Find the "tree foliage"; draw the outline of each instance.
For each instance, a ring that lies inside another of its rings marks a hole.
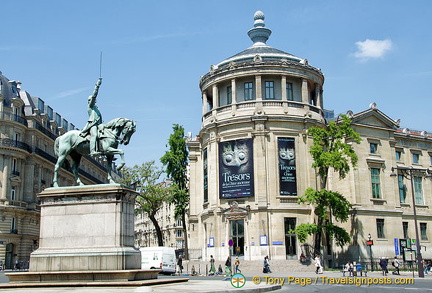
[[[313,137],[313,144],[310,149],[310,153],[314,161],[312,167],[316,168],[322,181],[322,188],[326,187],[327,180],[330,167],[339,174],[340,178],[345,178],[350,169],[350,166],[355,167],[357,166],[358,158],[352,146],[352,142],[360,143],[361,139],[359,134],[351,127],[351,119],[345,115],[341,115],[337,122],[333,121],[330,121],[327,129],[312,127],[308,130],[308,134]]]
[[[168,177],[173,180],[173,194],[171,201],[175,206],[175,217],[182,219],[185,248],[184,253],[184,258],[188,260],[188,245],[187,238],[186,217],[186,213],[189,203],[189,193],[187,187],[187,177],[186,173],[188,162],[188,153],[185,136],[184,135],[184,128],[177,124],[173,124],[173,133],[169,136],[168,144],[169,150],[165,152],[164,156],[161,159],[162,164],[165,166]]]
[[[164,171],[156,166],[155,165],[155,161],[151,161],[142,164],[141,166],[136,165],[130,168],[126,166],[123,172],[124,177],[122,183],[130,186],[135,185],[139,194],[136,199],[136,207],[135,212],[140,214],[143,213],[147,214],[152,222],[155,228],[158,240],[158,246],[164,246],[162,232],[156,217],[157,212],[162,208],[165,202],[169,203],[171,200],[171,189],[158,182],[160,176]]]
[[[298,203],[312,204],[315,208],[314,212],[317,217],[316,223],[310,224],[302,224],[296,227],[294,231],[302,243],[306,242],[308,236],[315,235],[315,241],[314,248],[317,253],[321,248],[321,243],[322,233],[326,233],[330,239],[335,239],[337,245],[342,246],[350,242],[350,237],[348,232],[344,229],[335,225],[332,221],[333,219],[340,222],[346,222],[349,218],[349,212],[352,207],[351,203],[341,194],[337,192],[326,190],[329,173],[332,168],[338,174],[341,179],[345,178],[351,167],[357,167],[358,158],[353,148],[352,143],[360,143],[361,139],[359,134],[351,127],[351,119],[345,115],[341,115],[337,121],[331,121],[325,129],[316,127],[312,127],[308,130],[308,134],[312,137],[313,143],[310,149],[310,153],[314,161],[312,165],[317,171],[320,178],[320,184],[321,190],[316,190],[312,188],[306,189],[305,194],[299,197]]]

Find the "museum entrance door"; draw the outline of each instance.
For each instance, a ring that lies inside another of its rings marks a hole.
[[[245,244],[244,235],[244,220],[234,220],[230,221],[230,239],[232,239],[234,243],[232,247],[230,248],[231,250],[231,254],[234,258],[234,256],[238,256],[240,257],[244,256],[244,242]]]
[[[292,259],[297,259],[297,254],[296,235],[288,232],[291,230],[294,230],[296,226],[296,218],[284,218],[285,228],[285,238],[286,258],[287,260]]]

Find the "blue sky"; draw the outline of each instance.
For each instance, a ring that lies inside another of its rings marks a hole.
[[[432,13],[432,1],[424,0],[403,1],[399,0],[331,1],[252,0],[246,1],[226,0],[208,1],[102,1],[95,0],[55,1],[3,1],[1,5],[0,71],[11,80],[21,80],[23,90],[41,98],[63,117],[81,128],[87,120],[87,100],[99,75],[99,55],[103,52],[102,75],[103,81],[97,102],[105,122],[117,117],[126,117],[137,121],[138,126],[129,146],[125,147],[127,165],[131,166],[152,160],[158,161],[167,149],[166,144],[174,123],[183,125],[186,132],[198,133],[201,125],[201,96],[199,88],[199,77],[209,72],[209,67],[253,45],[246,32],[253,26],[253,13],[258,10],[264,11],[266,26],[272,30],[268,45],[308,60],[311,65],[322,69],[325,75],[324,94],[325,109],[334,109],[336,113],[359,112],[367,109],[370,103],[376,102],[379,109],[393,119],[401,119],[401,127],[432,132],[430,121],[432,102],[432,25],[429,18]]]

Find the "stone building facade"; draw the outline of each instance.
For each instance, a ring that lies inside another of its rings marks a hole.
[[[54,152],[54,142],[56,137],[70,130],[77,129],[74,125],[63,118],[41,99],[31,95],[21,88],[21,82],[7,79],[0,71],[0,258],[7,268],[12,268],[17,260],[25,265],[29,258],[30,253],[38,247],[40,210],[38,204],[37,194],[46,188],[52,186],[53,172],[56,159]],[[84,184],[106,183],[107,173],[103,162],[89,157],[83,157],[79,173]],[[75,181],[70,169],[70,165],[66,165],[59,173],[59,183],[63,186],[73,186]]]
[[[172,247],[178,250],[184,249],[184,240],[183,225],[181,220],[174,217],[174,205],[164,202],[162,206],[156,215],[156,219],[157,219],[163,235],[164,246],[168,247]],[[147,247],[158,246],[158,243],[156,231],[152,222],[146,213],[137,213],[135,216],[135,247]],[[172,182],[169,178],[159,184],[161,184],[165,187],[170,187]]]
[[[272,31],[265,26],[263,13],[258,11],[254,16],[254,27],[247,32],[254,45],[212,67],[209,72],[201,77],[200,84],[202,95],[202,126],[197,138],[188,140],[190,167],[189,247],[197,258],[208,260],[211,254],[219,261],[225,260],[230,251],[245,260],[260,260],[267,255],[274,260],[299,259],[301,254],[310,256],[313,237],[304,245],[289,231],[300,224],[314,222],[313,207],[297,203],[298,196],[303,194],[307,187],[318,188],[318,180],[309,151],[313,139],[306,134],[311,126],[326,127],[326,116],[332,111],[325,111],[323,105],[323,92],[324,76],[321,70],[308,64],[307,60],[276,49],[266,44]],[[409,181],[402,176],[398,179],[392,176],[392,167],[414,166],[425,170],[416,177],[417,212],[422,232],[422,245],[427,247],[424,257],[431,257],[432,246],[429,241],[432,218],[428,213],[432,200],[432,181],[426,178],[428,168],[432,165],[432,137],[426,133],[400,129],[399,124],[380,111],[374,103],[368,109],[358,114],[346,113],[353,118],[353,127],[362,136],[362,143],[353,146],[359,157],[358,168],[351,171],[345,180],[341,181],[333,173],[329,179],[329,188],[341,192],[353,205],[349,222],[342,224],[352,235],[353,242],[342,249],[335,246],[331,239],[324,239],[322,255],[330,266],[346,260],[365,261],[371,257],[369,248],[366,244],[369,233],[375,242],[372,248],[372,257],[395,256],[394,238],[414,237],[413,208]]]

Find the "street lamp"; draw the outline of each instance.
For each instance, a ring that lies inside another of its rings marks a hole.
[[[410,180],[411,186],[414,219],[416,239],[416,255],[418,266],[418,275],[420,278],[424,278],[423,259],[422,260],[420,240],[418,231],[418,227],[416,211],[416,204],[415,199],[414,186],[413,182],[414,174],[419,174],[423,175],[425,172],[427,178],[430,178],[429,170],[419,168],[407,167],[400,167],[400,166],[396,168],[392,167],[392,173],[389,175],[392,177],[396,177],[397,175],[394,170],[398,170],[406,179]]]

